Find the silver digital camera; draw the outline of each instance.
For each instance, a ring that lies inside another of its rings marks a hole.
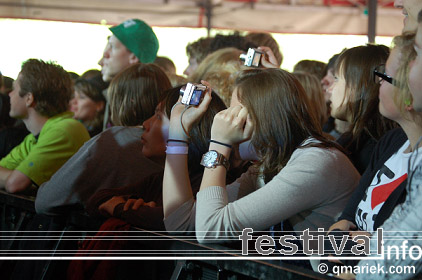
[[[199,105],[203,98],[204,92],[206,91],[207,87],[201,84],[186,83],[188,84],[180,89],[180,94],[182,97],[182,104],[188,105],[192,105],[196,106]]]
[[[244,61],[244,65],[250,67],[259,67],[260,62],[261,58],[264,53],[261,51],[257,49],[253,48],[249,48],[247,54],[241,54],[240,57],[241,60]]]

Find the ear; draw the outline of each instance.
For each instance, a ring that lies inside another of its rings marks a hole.
[[[129,57],[129,63],[132,64],[138,63],[140,62],[139,60],[134,53],[131,53]]]
[[[36,104],[35,103],[34,97],[32,92],[28,92],[25,96],[25,99],[26,107],[32,107]]]
[[[103,110],[105,106],[105,103],[102,101],[98,102],[96,104],[96,111],[99,112]]]
[[[409,112],[413,110],[414,110],[414,109],[413,105],[405,105],[405,110]]]

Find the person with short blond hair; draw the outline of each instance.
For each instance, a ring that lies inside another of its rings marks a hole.
[[[362,259],[358,264],[359,267],[383,266],[387,272],[391,267],[413,267],[414,271],[408,270],[400,274],[385,274],[385,279],[413,279],[422,273],[422,262],[408,257],[404,258],[400,256],[409,255],[410,248],[422,247],[420,235],[422,228],[420,222],[422,218],[422,188],[420,187],[422,183],[422,165],[420,161],[420,156],[421,150],[420,146],[421,136],[417,141],[418,146],[414,146],[413,151],[410,155],[407,168],[408,176],[404,192],[405,196],[404,202],[396,206],[390,217],[380,226],[384,231],[388,233],[388,238],[384,238],[383,244],[384,248],[392,248],[389,246],[395,246],[399,247],[405,245],[401,254],[397,257],[393,255],[391,258],[386,258],[375,260]],[[419,13],[419,23],[416,36],[414,40],[405,40],[405,38],[396,38],[395,42],[402,46],[400,64],[395,77],[398,80],[396,94],[396,102],[407,103],[406,107],[413,108],[417,112],[422,113],[422,107],[421,99],[422,91],[422,87],[420,82],[422,70],[421,56],[422,36],[422,10]],[[357,274],[355,279],[378,279],[379,275],[375,275],[366,273]],[[379,236],[375,233],[370,242],[371,247],[379,243]],[[411,232],[413,238],[408,238]]]
[[[244,52],[235,48],[225,48],[218,50],[207,56],[189,78],[190,82],[199,83],[203,80],[205,80],[213,84],[214,90],[228,107],[230,104],[232,91],[233,91],[237,72],[243,69],[248,69],[238,57]]]

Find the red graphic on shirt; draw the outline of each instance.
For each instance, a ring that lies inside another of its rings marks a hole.
[[[384,185],[382,185],[374,189],[372,193],[371,202],[371,206],[373,210],[378,204],[385,202],[390,195],[401,183],[407,179],[407,173],[396,179],[396,180]]]

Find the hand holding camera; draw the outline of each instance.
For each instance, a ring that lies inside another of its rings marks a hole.
[[[237,106],[231,107],[218,113],[214,118],[214,119],[211,131],[211,138],[214,140],[231,145],[242,142],[248,140],[251,136],[253,131],[253,127],[252,122],[249,116],[246,108],[239,105]]]
[[[180,90],[180,94],[182,97],[181,103],[185,105],[189,105],[196,106],[200,104],[203,99],[206,89],[207,91],[207,86],[200,84],[187,83],[185,87],[184,85]]]
[[[199,119],[206,111],[211,101],[211,89],[209,83],[204,80],[201,85],[188,83],[186,87],[181,91],[181,95],[178,101],[174,106],[171,113],[170,121],[169,138],[172,139],[188,140],[189,136],[189,131],[193,123]]]
[[[261,61],[261,65],[266,68],[280,68],[279,65],[279,64],[272,50],[268,47],[264,46],[261,46],[257,49],[264,53],[264,55],[262,55]]]
[[[245,54],[241,54],[240,57],[241,60],[244,61],[244,65],[250,67],[259,67],[260,65],[261,58],[264,54],[263,52],[257,49],[253,48],[249,48],[247,53]]]
[[[277,60],[274,54],[270,48],[265,46],[261,46],[257,48],[249,48],[247,53],[245,54],[241,54],[240,57],[241,60],[244,61],[244,65],[250,67],[261,67],[261,66],[265,68],[279,68],[279,65]]]

